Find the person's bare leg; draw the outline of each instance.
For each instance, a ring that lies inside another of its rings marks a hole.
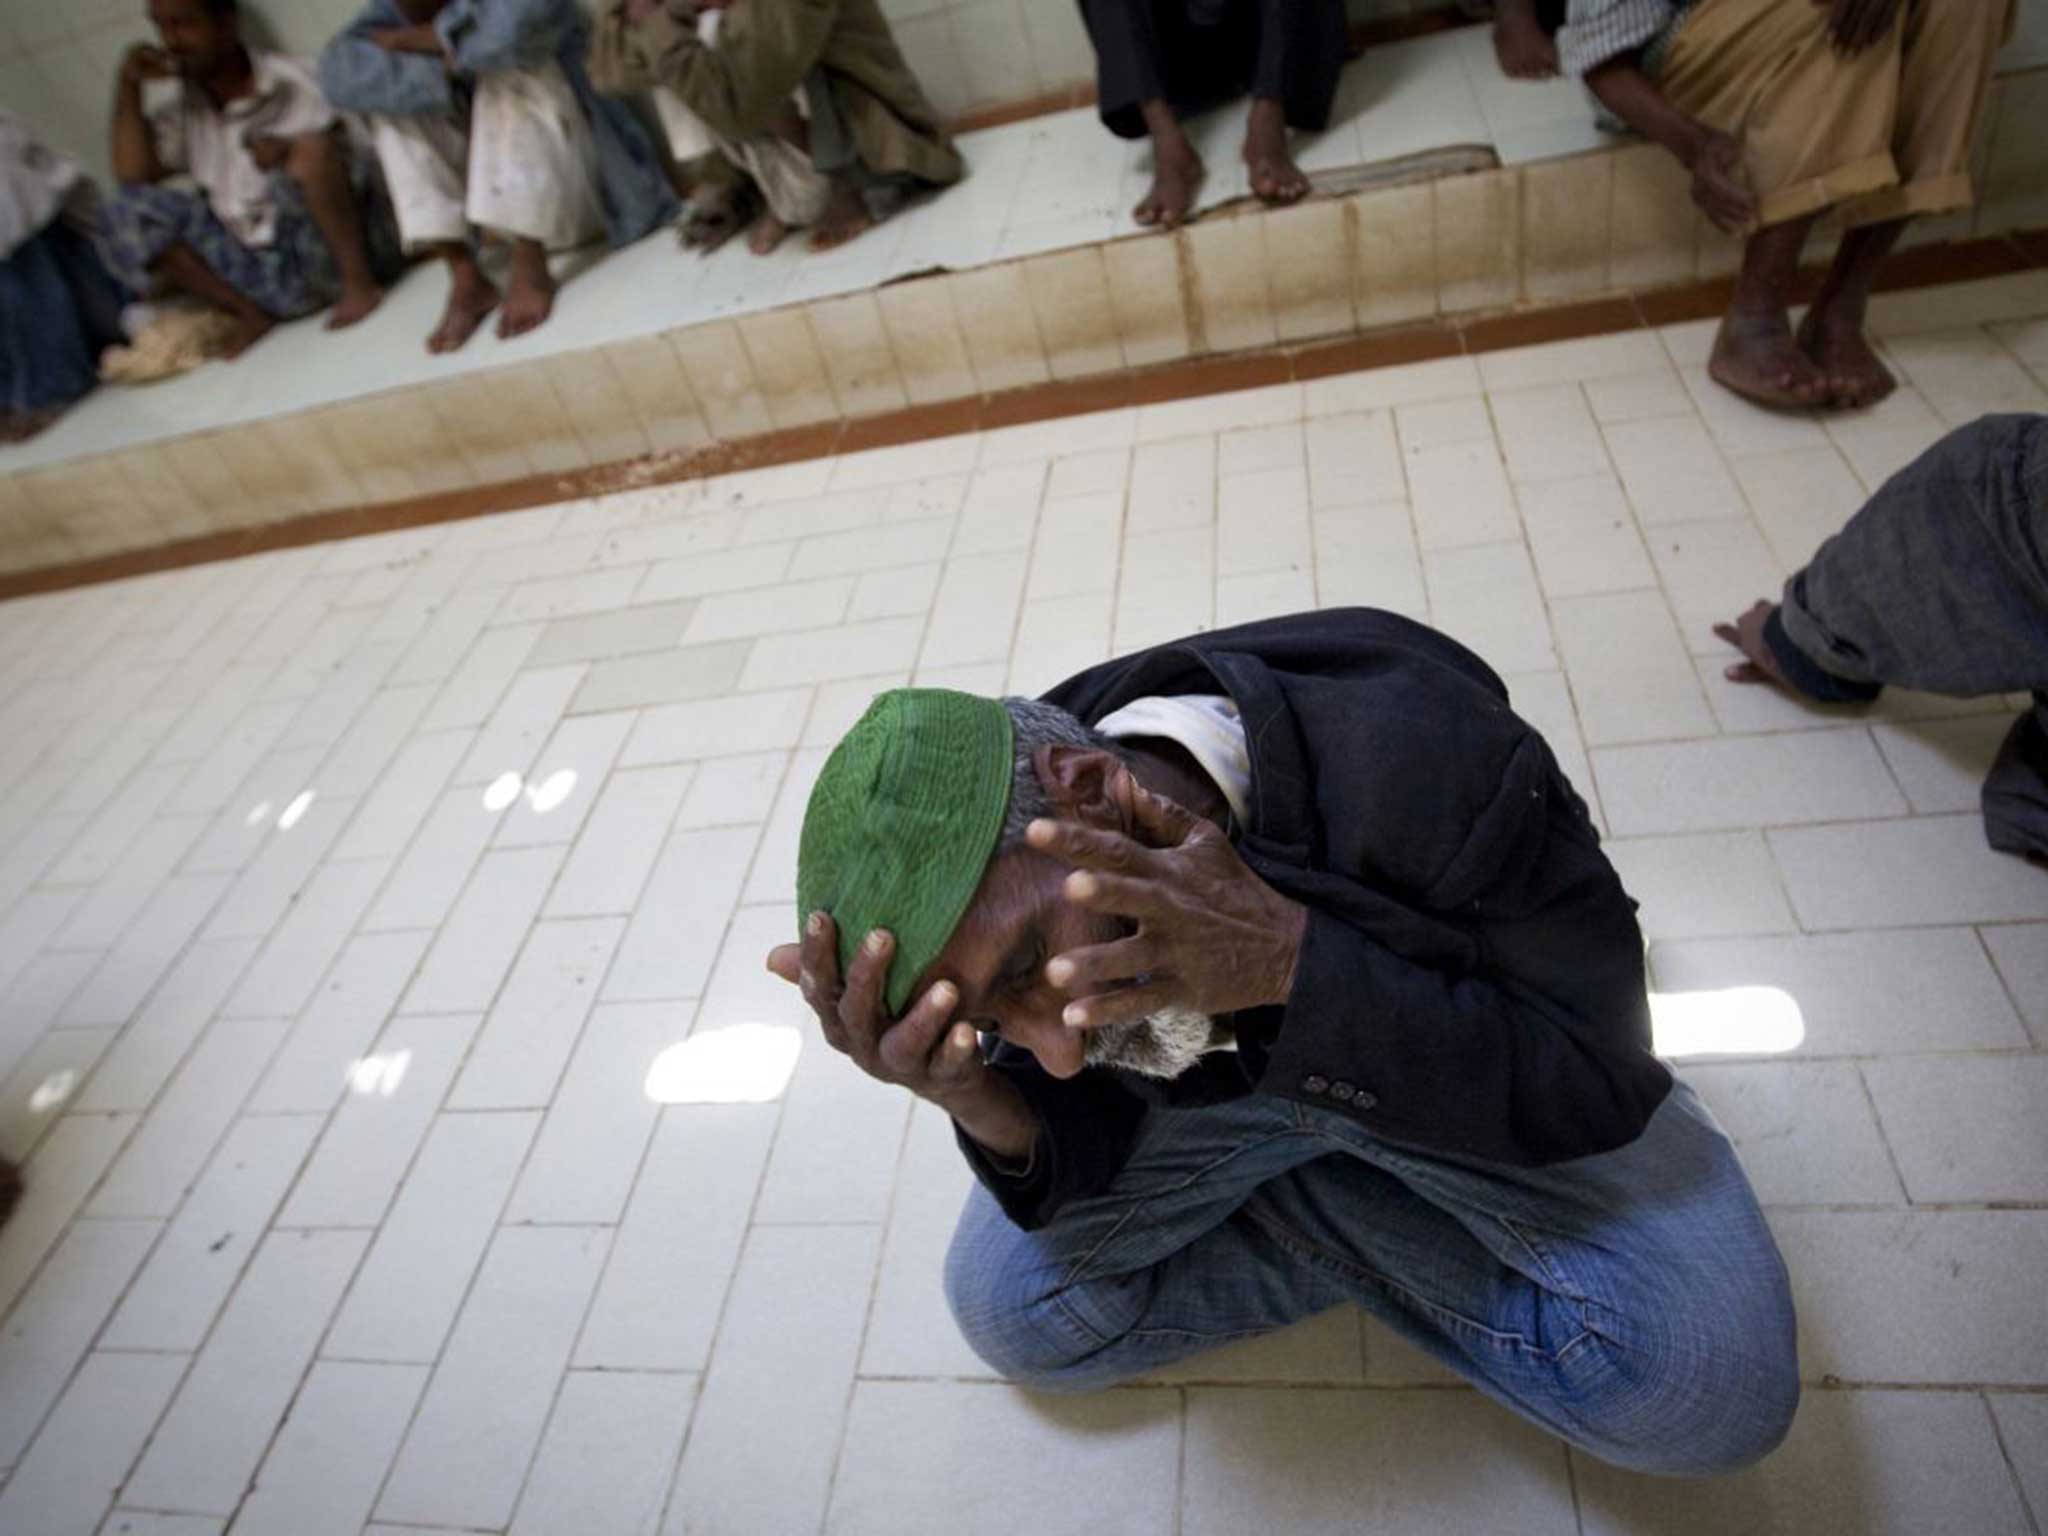
[[[334,331],[362,320],[382,302],[383,290],[372,273],[353,186],[341,145],[332,132],[304,136],[293,143],[286,170],[300,188],[310,214],[334,256],[343,291],[327,317],[326,328]]]
[[[1731,303],[1715,339],[1708,370],[1712,379],[1739,395],[1765,405],[1798,408],[1822,404],[1828,396],[1825,377],[1796,344],[1788,318],[1790,291],[1800,252],[1814,218],[1809,216],[1764,228],[1749,237]]]
[[[846,244],[875,225],[859,188],[850,176],[836,173],[831,179],[830,197],[814,228],[809,247],[815,251],[825,251]]]
[[[193,247],[180,239],[163,251],[150,269],[182,291],[227,314],[235,326],[222,352],[225,360],[237,359],[276,325],[275,319],[213,270]]]
[[[1297,202],[1310,190],[1308,179],[1291,158],[1283,104],[1278,99],[1261,97],[1252,100],[1242,152],[1250,172],[1250,186],[1254,194],[1269,205],[1281,206]]]
[[[437,245],[433,251],[444,259],[450,278],[450,291],[442,317],[425,344],[431,353],[447,353],[461,348],[500,302],[499,290],[482,271],[470,246],[465,242],[452,241]]]
[[[1897,381],[1870,345],[1865,332],[1867,305],[1875,274],[1904,231],[1905,219],[1852,228],[1845,236],[1819,294],[1801,324],[1797,340],[1803,352],[1825,376],[1834,404],[1854,408],[1876,403],[1895,390]]]
[[[546,252],[537,241],[521,237],[513,239],[511,268],[496,331],[501,339],[509,339],[533,330],[549,317],[556,292],[556,285],[548,266]]]
[[[1132,211],[1136,223],[1171,230],[1190,218],[1206,169],[1182,126],[1162,99],[1142,102],[1141,110],[1149,132],[1154,156],[1154,179],[1149,190]]]

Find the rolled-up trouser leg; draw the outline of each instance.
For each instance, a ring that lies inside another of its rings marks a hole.
[[[471,223],[511,236],[533,240],[550,250],[575,248],[601,238],[605,227],[598,183],[597,149],[590,125],[570,84],[558,65],[551,62],[537,67],[483,75],[477,82],[471,123],[467,210]]]
[[[454,114],[424,114],[415,116],[373,115],[370,119],[372,138],[391,199],[404,250],[414,252],[432,245],[467,241],[469,230],[465,208],[469,134]]]

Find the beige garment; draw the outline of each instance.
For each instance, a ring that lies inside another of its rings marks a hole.
[[[172,103],[151,115],[158,157],[168,171],[189,173],[204,190],[213,212],[243,245],[260,249],[275,240],[276,210],[269,173],[259,168],[246,145],[254,137],[294,138],[328,129],[336,120],[310,66],[299,58],[251,47],[254,91],[218,109],[198,85],[181,84]]]
[[[587,244],[604,236],[596,148],[587,118],[559,65],[551,61],[526,69],[493,73],[478,78],[467,129],[454,115],[370,116],[372,136],[390,190],[402,241],[408,250],[466,239],[471,225],[561,250]]]
[[[2014,0],[1905,0],[1887,37],[1850,58],[1837,56],[1828,31],[1829,7],[1806,0],[1700,0],[1683,18],[1664,57],[1659,83],[1672,103],[1710,126],[1739,137],[1763,227],[1784,222],[1840,204],[1844,223],[1859,225],[1966,207],[1973,199],[1968,157],[1998,49],[2012,22]]]

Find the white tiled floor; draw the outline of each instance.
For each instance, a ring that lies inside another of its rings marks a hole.
[[[1879,476],[1984,401],[2048,409],[2048,286],[2037,275],[1882,301],[1879,320],[1908,388],[1861,419],[1788,422],[1691,389],[1699,328],[1609,337],[1022,427],[256,558],[0,606],[0,1148],[28,1158],[29,1197],[0,1240],[0,1531],[60,1533],[453,1531],[726,1533],[1412,1531],[2027,1532],[2048,1498],[2048,877],[1985,851],[1970,799],[2010,707],[1897,697],[1870,711],[1815,711],[1723,683],[1706,623],[1797,565]],[[1237,617],[1364,598],[1434,620],[1494,659],[1601,814],[1650,936],[1655,979],[1721,1027],[1693,1077],[1741,1145],[1792,1265],[1812,1389],[1788,1447],[1755,1473],[1706,1487],[1641,1481],[1566,1454],[1346,1311],[1093,1399],[1041,1401],[990,1380],[944,1314],[938,1267],[967,1178],[943,1120],[832,1056],[759,957],[785,932],[800,809],[826,749],[877,688],[909,679],[1031,690],[1120,649]],[[756,1054],[778,1039],[798,1052],[761,1102],[708,1102],[678,1044]],[[1796,1002],[1797,1031],[1759,1043],[1711,998],[1730,987],[1771,988]]]

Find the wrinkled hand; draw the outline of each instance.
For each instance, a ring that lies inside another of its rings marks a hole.
[[[1758,601],[1731,623],[1716,624],[1712,630],[1717,637],[1741,651],[1746,659],[1729,665],[1723,672],[1729,680],[1741,683],[1775,683],[1796,693],[1775,657],[1765,637],[1765,627],[1777,605],[1765,599]]]
[[[1067,1025],[1082,1029],[1145,1016],[1175,1004],[1214,1016],[1249,1007],[1285,1002],[1291,990],[1308,911],[1270,887],[1247,866],[1219,827],[1129,779],[1127,788],[1142,841],[1069,822],[1033,821],[1026,834],[1029,845],[1076,867],[1065,881],[1064,895],[1078,906],[1136,921],[1136,933],[1113,942],[1065,952],[1047,962],[1046,978],[1074,998],[1062,1014]]]
[[[162,48],[146,43],[138,43],[131,47],[123,58],[121,73],[123,79],[132,84],[174,77],[175,69],[169,56]]]
[[[1880,40],[1893,23],[1899,11],[1900,0],[1813,0],[1814,4],[1827,6],[1830,12],[1827,24],[1835,51],[1843,57],[1849,57],[1866,49]]]
[[[1739,141],[1715,130],[1705,130],[1689,164],[1693,177],[1691,193],[1694,202],[1719,229],[1732,234],[1742,234],[1753,225],[1758,208],[1748,185]]]
[[[955,1106],[986,1090],[991,1073],[980,1053],[975,1029],[969,1023],[950,1021],[959,997],[951,982],[937,982],[896,1022],[887,1017],[884,1000],[885,984],[894,949],[893,936],[882,930],[871,931],[855,958],[842,986],[839,974],[836,927],[827,913],[813,914],[800,944],[778,946],[768,957],[769,970],[798,985],[831,1046],[845,1054],[873,1078],[905,1088],[951,1112]]]

